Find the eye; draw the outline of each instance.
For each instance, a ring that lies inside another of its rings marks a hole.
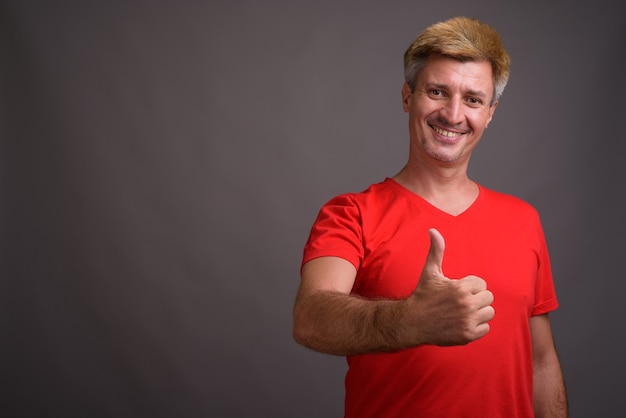
[[[443,92],[441,90],[437,89],[431,89],[429,92],[430,95],[434,97],[438,97],[443,96]]]
[[[482,105],[483,103],[481,99],[474,97],[469,97],[467,100],[468,104],[473,107],[478,107]]]

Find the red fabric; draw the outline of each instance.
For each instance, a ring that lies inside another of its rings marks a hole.
[[[538,214],[530,205],[516,198],[480,187],[479,196],[472,206],[457,217],[441,211],[390,178],[360,193],[341,195],[328,202],[321,210],[305,246],[303,263],[320,256],[338,256],[350,261],[358,270],[352,293],[371,298],[405,298],[415,289],[429,246],[428,228],[438,228],[446,242],[443,270],[448,278],[460,278],[472,274],[483,278],[494,295],[495,318],[490,322],[491,330],[485,337],[465,346],[451,347],[422,346],[398,352],[351,356],[347,360],[345,417],[490,417],[532,417],[532,353],[528,322],[530,316],[546,313],[558,307],[546,245]]]

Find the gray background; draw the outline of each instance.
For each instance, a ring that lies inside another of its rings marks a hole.
[[[0,114],[2,278],[0,285],[1,416],[14,417],[341,417],[345,360],[308,351],[292,342],[291,310],[298,283],[301,249],[320,205],[337,193],[360,190],[397,172],[405,162],[408,147],[407,118],[401,109],[402,53],[424,26],[459,14],[479,17],[499,30],[512,57],[512,75],[494,119],[471,163],[471,175],[485,186],[527,199],[540,211],[550,248],[561,307],[552,317],[570,397],[572,417],[623,417],[625,360],[623,267],[625,227],[624,179],[626,94],[625,17],[614,2],[528,2],[476,1],[421,2],[173,1],[13,1],[0,2]]]

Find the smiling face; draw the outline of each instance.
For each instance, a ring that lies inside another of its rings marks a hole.
[[[487,61],[473,61],[463,62],[440,55],[432,55],[427,60],[425,65],[417,77],[415,89],[412,93],[406,84],[402,88],[403,108],[409,115],[410,147],[411,159],[426,160],[450,166],[467,165],[470,156],[492,118],[497,102],[491,105],[491,101],[494,93],[494,85],[491,66]]]

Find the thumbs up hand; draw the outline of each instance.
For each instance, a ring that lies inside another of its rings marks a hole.
[[[496,313],[491,305],[494,299],[493,295],[487,288],[486,283],[482,278],[475,276],[468,276],[453,281],[443,274],[442,265],[445,247],[445,241],[441,234],[435,229],[429,229],[430,249],[418,283],[413,293],[406,301],[408,305],[408,325],[413,331],[416,344],[430,344],[442,346],[463,345],[487,335],[490,328],[488,323]]]

